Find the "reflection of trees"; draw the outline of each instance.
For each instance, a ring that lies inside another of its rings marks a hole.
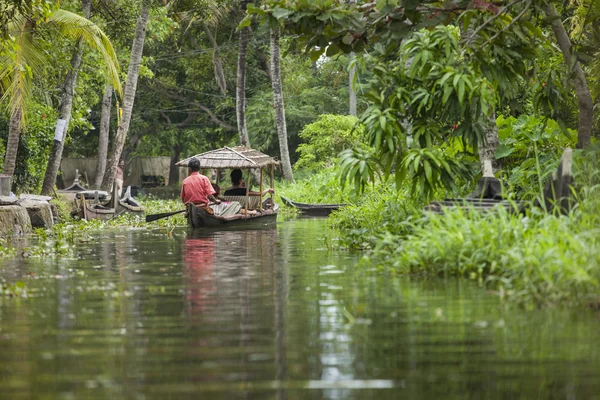
[[[592,398],[599,391],[600,349],[596,344],[598,313],[556,309],[527,311],[498,305],[497,299],[465,281],[411,281],[406,278],[393,278],[354,267],[356,257],[342,253],[328,253],[321,241],[323,222],[309,220],[280,225],[277,231],[229,231],[200,235],[181,232],[173,238],[132,231],[103,234],[100,240],[77,246],[78,260],[51,260],[31,259],[14,262],[11,278],[32,271],[51,274],[65,273],[64,279],[28,280],[29,285],[46,285],[49,295],[37,298],[0,300],[0,394],[12,385],[17,388],[6,398],[35,397],[42,393],[52,399],[69,390],[76,398],[86,398],[86,385],[99,385],[92,390],[97,398],[168,398],[175,386],[183,398],[257,398],[262,396],[280,398],[384,398],[396,392],[323,388],[293,392],[288,386],[307,380],[324,383],[352,380],[390,380],[402,386],[401,393],[405,398],[570,398]],[[88,291],[89,286],[110,284],[113,289]],[[85,270],[85,277],[68,271]],[[259,382],[269,386],[256,388]]]

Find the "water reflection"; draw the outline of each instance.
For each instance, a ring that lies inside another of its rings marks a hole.
[[[215,274],[214,270],[215,266],[215,245],[213,237],[209,236],[207,237],[195,237],[186,238],[184,242],[185,281],[186,291],[186,304],[189,314],[197,314],[202,312],[205,307],[213,305],[217,303],[216,293]]]
[[[134,230],[103,232],[91,242],[79,246],[73,259],[21,259],[0,264],[0,274],[8,279],[24,281],[44,294],[26,300],[0,299],[0,398],[66,398],[164,399],[168,398],[259,399],[468,398],[594,398],[600,391],[600,350],[595,342],[600,322],[596,312],[553,309],[527,311],[508,307],[468,281],[417,281],[371,273],[356,267],[356,255],[328,251],[322,239],[323,227],[321,221],[303,220],[281,224],[277,230],[198,233],[180,229],[170,236],[158,231]]]

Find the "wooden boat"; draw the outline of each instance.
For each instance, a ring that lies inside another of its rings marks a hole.
[[[521,200],[506,200],[501,198],[501,184],[493,175],[491,162],[487,161],[484,170],[484,176],[480,179],[477,190],[470,197],[445,199],[441,201],[433,201],[424,207],[424,211],[437,214],[444,214],[445,211],[459,208],[468,211],[483,213],[493,212],[503,209],[511,213],[520,214],[532,203]],[[549,212],[557,210],[564,214],[570,210],[573,201],[571,188],[572,180],[572,152],[571,148],[566,148],[563,152],[559,166],[552,176],[546,183],[541,200],[539,198],[534,201],[533,205]]]
[[[141,216],[144,215],[145,210],[131,195],[131,188],[129,185],[124,195],[121,199],[117,200],[115,206],[115,214],[116,216],[120,215],[124,213],[128,213]]]
[[[81,202],[81,211],[80,216],[84,219],[88,220],[93,219],[107,220],[112,219],[115,215],[115,209],[111,207],[107,207],[95,199],[94,201],[86,199],[84,195],[78,194],[79,198]]]
[[[295,202],[282,196],[280,196],[284,204],[288,206],[296,208],[300,210],[303,214],[311,216],[327,216],[333,211],[337,210],[342,207],[346,206],[348,204],[311,204]]]
[[[263,229],[274,228],[276,225],[277,213],[277,209],[269,210],[256,211],[252,214],[245,214],[241,213],[225,217],[221,216],[211,215],[201,208],[191,204],[188,213],[188,226],[194,229],[205,228],[235,228],[258,229]]]
[[[202,209],[192,205],[188,212],[188,226],[195,229],[200,228],[215,228],[219,229],[234,228],[258,229],[271,228],[275,226],[279,207],[272,200],[272,193],[270,201],[262,202],[263,196],[252,196],[248,194],[235,199],[243,208],[236,214],[225,216],[211,215]],[[227,147],[207,152],[179,161],[176,165],[182,167],[187,167],[189,161],[193,158],[197,158],[200,162],[200,169],[243,169],[247,170],[249,182],[251,175],[251,170],[260,170],[260,192],[263,193],[263,169],[270,166],[270,185],[272,189],[274,182],[274,167],[281,165],[276,159],[253,149],[240,146],[232,148]]]

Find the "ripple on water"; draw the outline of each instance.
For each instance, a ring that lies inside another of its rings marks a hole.
[[[597,398],[600,391],[600,352],[596,339],[600,321],[594,312],[552,309],[527,311],[507,306],[469,281],[414,280],[366,272],[355,266],[358,256],[326,250],[323,239],[323,220],[305,220],[281,222],[277,230],[192,233],[180,229],[171,236],[140,230],[100,232],[94,240],[76,247],[73,259],[30,259],[2,260],[0,275],[10,282],[24,281],[36,297],[25,299],[0,299],[0,397],[9,399],[32,398],[109,398],[113,399],[217,398],[359,399],[370,398]]]

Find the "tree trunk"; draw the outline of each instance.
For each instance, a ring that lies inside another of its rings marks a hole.
[[[173,152],[171,158],[169,174],[169,179],[168,186],[178,185],[179,181],[179,167],[175,165],[180,159],[181,151],[181,145],[177,144],[173,146]]]
[[[239,47],[237,71],[236,102],[236,108],[237,124],[240,140],[240,144],[243,146],[250,147],[249,137],[246,124],[246,109],[247,103],[245,90],[246,70],[246,60],[249,35],[249,27],[245,27],[240,30],[239,37]]]
[[[56,125],[55,133],[52,150],[49,158],[42,186],[42,195],[48,195],[52,194],[55,184],[62,157],[64,146],[64,141],[68,131],[68,126],[70,121],[74,95],[74,90],[76,85],[78,74],[78,70],[82,61],[82,55],[81,42],[79,39],[74,48],[71,60],[71,69],[68,73],[62,89],[61,99],[59,113],[59,118]],[[91,0],[82,0],[84,16],[89,19],[91,11]]]
[[[132,46],[130,62],[126,82],[125,90],[123,98],[123,108],[122,117],[116,133],[112,148],[112,152],[108,162],[107,167],[101,187],[105,190],[110,191],[114,181],[117,167],[125,142],[129,128],[135,98],[140,65],[143,51],[149,12],[149,0],[143,0],[141,7],[140,16],[137,21],[134,40]]]
[[[357,115],[357,100],[356,93],[354,87],[354,83],[356,71],[356,67],[354,63],[350,68],[349,73],[349,113],[352,117]],[[353,52],[350,57],[351,62],[355,60],[355,56]]]
[[[488,121],[489,121],[485,128],[485,143],[479,144],[478,149],[480,160],[481,168],[482,172],[485,171],[485,161],[488,160],[490,161],[493,168],[493,171],[497,171],[500,167],[498,164],[498,160],[495,159],[495,153],[499,146],[498,129],[496,125],[496,116],[494,112]]]
[[[562,22],[553,4],[550,4],[545,7],[545,11],[550,20],[550,24],[562,53],[569,68],[573,65],[572,74],[572,82],[575,88],[579,106],[580,117],[579,122],[578,137],[577,148],[581,149],[587,147],[590,143],[593,124],[593,102],[586,78],[583,71],[580,62],[572,58],[577,56],[573,55],[571,42]]]
[[[289,155],[285,114],[285,110],[281,78],[280,63],[279,29],[271,29],[271,36],[270,44],[271,54],[271,69],[274,105],[276,116],[276,124],[280,147],[280,154],[284,178],[289,181],[294,182],[292,169]]]
[[[13,177],[15,169],[19,143],[22,114],[22,108],[18,108],[13,111],[10,119],[9,132],[6,148],[6,152],[4,161],[4,165],[2,173]]]
[[[227,86],[222,63],[221,59],[218,53],[218,45],[209,28],[205,26],[204,30],[213,48],[213,52],[212,59],[215,72],[215,79],[223,96],[227,94]]]
[[[111,85],[107,84],[102,102],[102,107],[99,134],[99,141],[98,158],[96,167],[96,171],[94,183],[94,188],[99,189],[101,185],[105,172],[106,168],[109,139],[110,115],[112,104],[111,102],[113,90]]]

